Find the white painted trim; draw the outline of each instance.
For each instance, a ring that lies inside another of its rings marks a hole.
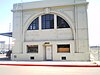
[[[54,29],[57,29],[57,16],[58,15],[54,14]]]
[[[42,25],[41,20],[41,16],[39,16],[39,29],[40,31],[42,27],[40,26]]]

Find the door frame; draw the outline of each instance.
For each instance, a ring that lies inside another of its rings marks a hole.
[[[45,61],[49,61],[53,60],[53,52],[52,45],[48,44],[49,45],[44,45],[44,59]],[[51,47],[51,59],[47,59],[47,52],[45,51],[47,51],[46,48],[47,47]]]

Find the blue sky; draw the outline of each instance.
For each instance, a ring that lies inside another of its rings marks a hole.
[[[92,45],[100,45],[100,34],[99,36],[100,32],[100,18],[99,20],[100,16],[100,0],[86,0],[89,2],[88,11],[88,20],[89,34],[89,44]],[[21,1],[26,2],[35,1],[39,1],[37,0],[0,0],[0,33],[7,32],[9,31],[9,25],[12,25],[13,21],[12,23],[13,16],[13,12],[12,14],[11,10],[13,8],[13,4],[16,3],[21,3]],[[2,40],[7,42],[9,40],[7,39],[9,38],[0,36],[0,42]],[[11,26],[11,30],[12,32],[12,28]]]

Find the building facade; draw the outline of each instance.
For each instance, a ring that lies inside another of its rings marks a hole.
[[[32,2],[26,3],[21,3],[15,4],[14,3],[12,13],[13,11],[13,38],[15,39],[15,43],[12,52],[12,60],[34,60],[39,61],[51,60],[55,61],[57,60],[62,61],[60,60],[78,61],[87,61],[90,59],[89,56],[89,51],[88,36],[88,32],[87,13],[87,8],[88,2],[85,1],[87,0],[58,0],[45,0],[43,1]]]

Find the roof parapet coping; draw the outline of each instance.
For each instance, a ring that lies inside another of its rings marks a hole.
[[[39,9],[39,8],[57,7],[57,6],[74,6],[74,5],[84,5],[85,3],[86,5],[90,3],[85,1],[81,1],[81,2],[73,2],[73,3],[58,3],[58,4],[51,4],[51,5],[50,4],[47,4],[45,5],[45,3],[42,3],[41,5],[38,5],[38,3],[41,3],[42,1],[38,1],[38,2],[32,2],[32,3],[31,2],[28,2],[28,3],[18,3],[13,5],[13,10],[10,11],[15,12],[15,11],[29,10],[29,9]],[[31,3],[33,6],[29,5]],[[33,3],[33,4],[32,3]],[[43,4],[43,5],[42,5]]]

